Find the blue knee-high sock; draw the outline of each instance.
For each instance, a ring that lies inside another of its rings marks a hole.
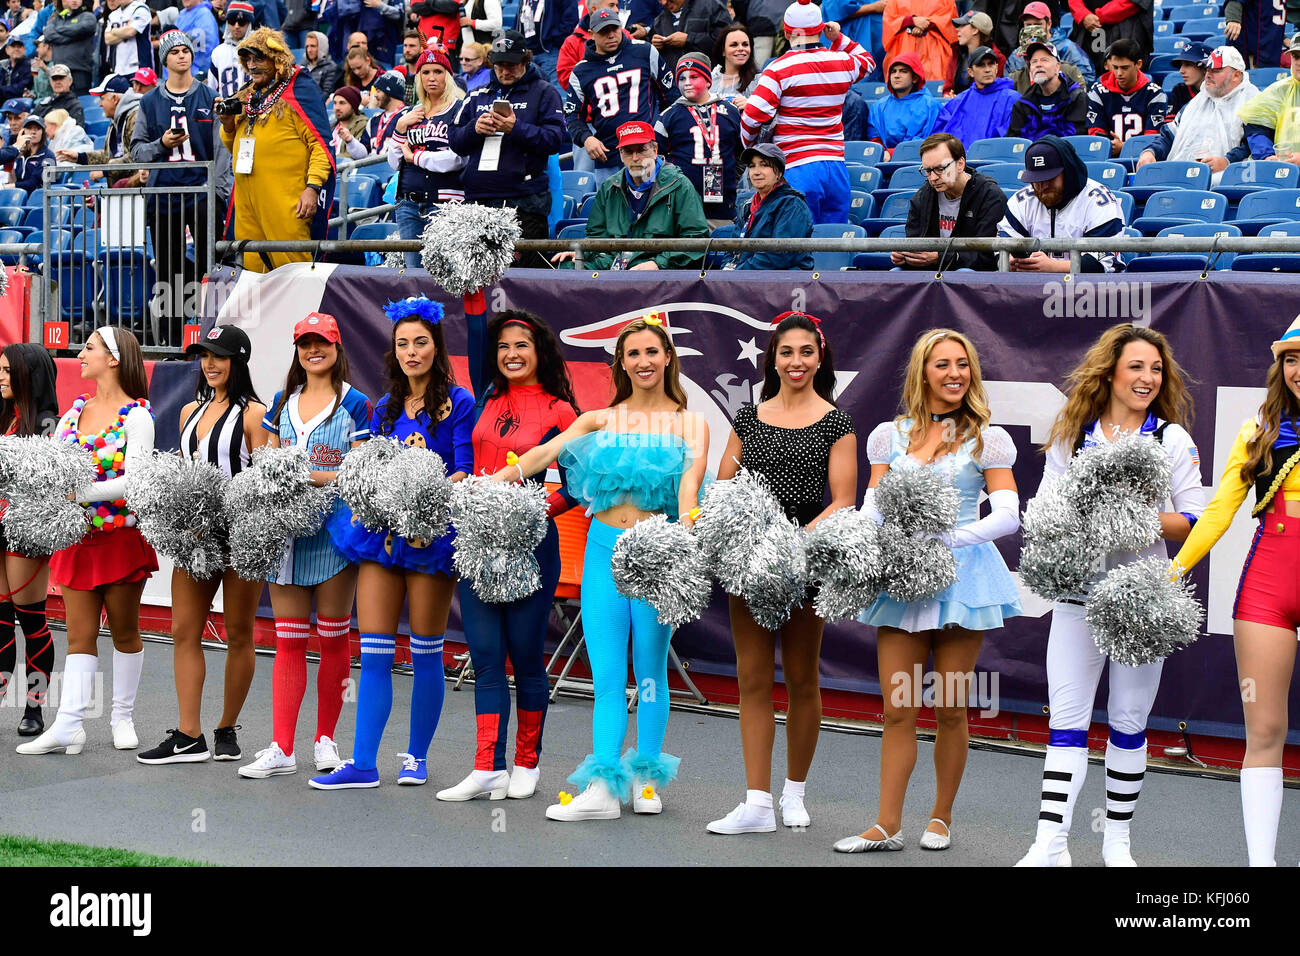
[[[393,696],[392,673],[395,651],[395,634],[362,633],[360,637],[361,649],[361,671],[353,759],[355,768],[363,770],[376,770],[377,753],[382,732],[391,713]]]
[[[429,636],[411,634],[411,649],[414,674],[410,719],[410,734],[408,752],[417,759],[425,759],[439,722],[445,694],[445,680],[443,666],[443,635]]]

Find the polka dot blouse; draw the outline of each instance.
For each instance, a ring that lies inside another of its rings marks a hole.
[[[831,448],[840,438],[856,432],[852,420],[842,409],[833,409],[816,422],[803,428],[783,428],[759,421],[755,404],[745,404],[737,414],[732,426],[742,442],[741,466],[763,476],[789,516],[804,526],[824,510]]]

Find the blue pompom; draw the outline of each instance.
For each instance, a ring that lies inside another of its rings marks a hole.
[[[422,295],[405,298],[396,302],[388,302],[384,307],[384,312],[394,324],[409,318],[423,319],[432,325],[437,325],[442,319],[444,315],[444,310],[442,305]]]

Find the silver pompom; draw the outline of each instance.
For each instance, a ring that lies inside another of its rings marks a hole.
[[[1150,437],[1139,434],[1132,434],[1081,450],[1071,461],[1063,489],[1069,498],[1077,502],[1080,509],[1087,512],[1095,502],[1109,494],[1118,493],[1154,508],[1171,495],[1172,467],[1163,445]]]
[[[9,281],[6,268],[0,267],[0,296],[6,296],[8,291]]]
[[[858,509],[845,507],[823,518],[807,533],[805,545],[808,579],[818,588],[814,606],[818,615],[828,622],[855,620],[859,612],[873,602],[882,589],[882,565],[877,524],[871,516]]]
[[[64,498],[44,499],[17,497],[10,499],[2,522],[9,549],[17,553],[34,556],[48,555],[79,543],[89,530],[85,511],[75,503]]]
[[[405,272],[406,267],[405,252],[387,252],[383,254],[382,267]]]
[[[797,524],[782,515],[765,530],[746,558],[739,590],[755,622],[767,630],[779,630],[788,620],[793,609],[803,604],[806,595],[807,571],[803,534]]]
[[[270,532],[255,521],[236,521],[230,527],[228,541],[230,567],[243,579],[249,581],[267,580],[273,576],[282,565],[288,541],[288,536]]]
[[[1108,551],[1137,551],[1147,547],[1160,538],[1161,526],[1157,506],[1121,489],[1117,488],[1096,498],[1089,508],[1087,518],[1090,536]]]
[[[930,599],[956,582],[956,561],[952,550],[935,538],[924,535],[909,535],[901,533],[901,528],[887,524],[880,531],[882,558],[885,569],[885,591],[895,600],[906,603]]]
[[[629,599],[645,601],[653,607],[660,623],[674,628],[699,618],[710,600],[711,584],[697,540],[681,523],[669,521],[666,515],[658,514],[638,522],[620,536],[614,548],[611,563],[611,573],[617,590]]]
[[[693,530],[707,566],[726,592],[735,596],[742,596],[742,579],[748,558],[768,528],[777,521],[785,520],[784,512],[761,476],[742,468],[733,478],[712,483],[705,492]]]
[[[471,203],[445,203],[430,220],[423,233],[422,263],[440,287],[455,296],[476,292],[500,279],[514,260],[514,248],[522,233],[517,213],[511,208],[494,208]]]
[[[196,580],[206,580],[224,572],[227,529],[223,499],[227,478],[219,469],[205,461],[156,452],[146,463],[133,468],[128,475],[125,499],[128,507],[135,513],[140,531],[155,550],[171,559],[176,566]]]
[[[425,448],[404,446],[405,450],[391,461],[384,470],[384,481],[375,498],[376,505],[385,514],[387,526],[396,534],[409,540],[433,540],[446,535],[450,520],[450,506],[453,484],[448,478],[446,464],[437,453]]]
[[[1185,580],[1170,581],[1169,561],[1164,556],[1155,556],[1112,569],[1094,589],[1087,603],[1087,622],[1099,650],[1113,661],[1130,666],[1139,666],[1161,660],[1180,648],[1195,642],[1199,636],[1204,617],[1202,609],[1193,597],[1191,584]]]
[[[547,490],[537,481],[518,484],[495,481],[488,477],[471,476],[455,484],[451,498],[451,521],[457,532],[453,562],[458,574],[468,580],[480,598],[486,603],[508,603],[530,595],[540,587],[540,573],[534,551],[547,534]]]
[[[388,437],[376,436],[350,451],[345,455],[337,473],[335,484],[339,496],[348,507],[361,525],[371,532],[386,530],[390,520],[380,504],[380,498],[387,484],[387,469],[408,447]]]
[[[224,504],[229,530],[230,566],[245,580],[259,580],[268,577],[277,567],[289,539],[313,535],[320,529],[335,499],[335,489],[331,486],[321,487],[312,483],[310,464],[306,450],[298,446],[275,448],[266,446],[254,452],[249,465],[225,484]]]
[[[1019,572],[1027,587],[1045,600],[1054,601],[1062,598],[1085,593],[1099,567],[1103,553],[1097,544],[1087,519],[1063,493],[1059,482],[1043,489],[1028,503],[1022,520],[1023,538]]]
[[[955,487],[938,469],[925,467],[891,468],[880,480],[875,491],[875,504],[887,523],[896,525],[906,534],[939,533],[953,529],[959,515],[960,497]]]
[[[94,482],[96,472],[91,455],[79,446],[42,436],[0,438],[0,485],[8,502],[4,518],[5,533],[14,552],[32,555],[47,555],[78,543],[89,529],[86,511],[68,497]]]

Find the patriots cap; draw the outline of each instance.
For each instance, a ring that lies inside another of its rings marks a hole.
[[[506,30],[492,41],[490,55],[492,63],[518,64],[523,61],[526,50],[526,42],[522,34],[514,30]]]
[[[1210,69],[1229,68],[1244,72],[1247,67],[1240,51],[1233,47],[1225,45],[1218,47],[1212,51],[1205,66]]]
[[[90,95],[100,96],[106,93],[112,93],[121,94],[131,89],[129,78],[123,75],[111,74],[104,78],[101,83],[89,91]]]
[[[131,77],[132,82],[148,86],[157,86],[157,76],[154,70],[150,68],[144,67],[137,70]]]
[[[621,149],[627,146],[655,142],[655,134],[653,128],[647,123],[639,121],[632,121],[619,126],[616,131],[617,139],[617,147]]]
[[[1064,168],[1064,161],[1055,145],[1039,141],[1029,145],[1025,155],[1025,172],[1021,180],[1030,183],[1047,181],[1062,173]]]
[[[394,71],[387,71],[380,76],[373,82],[373,88],[392,98],[403,99],[405,95],[406,83],[405,78],[400,74]]]
[[[612,26],[622,27],[622,21],[617,10],[608,8],[603,8],[590,14],[588,20],[589,24],[588,28],[591,33],[598,33]]]
[[[8,99],[4,102],[0,112],[7,114],[21,114],[30,112],[32,106],[32,102],[29,98],[21,97]]]
[[[1202,42],[1191,42],[1184,50],[1176,54],[1171,62],[1175,67],[1181,63],[1189,63],[1196,66],[1207,67],[1214,49]]]
[[[1035,50],[1040,49],[1046,50],[1052,57],[1059,60],[1059,54],[1055,46],[1050,42],[1039,40],[1032,41],[1025,47],[1024,56],[1027,61],[1030,58]]]
[[[247,360],[251,354],[251,343],[246,333],[241,329],[233,325],[216,325],[211,329],[197,342],[193,343],[186,348],[185,353],[191,355],[206,351],[218,356],[227,357],[237,357]]]

